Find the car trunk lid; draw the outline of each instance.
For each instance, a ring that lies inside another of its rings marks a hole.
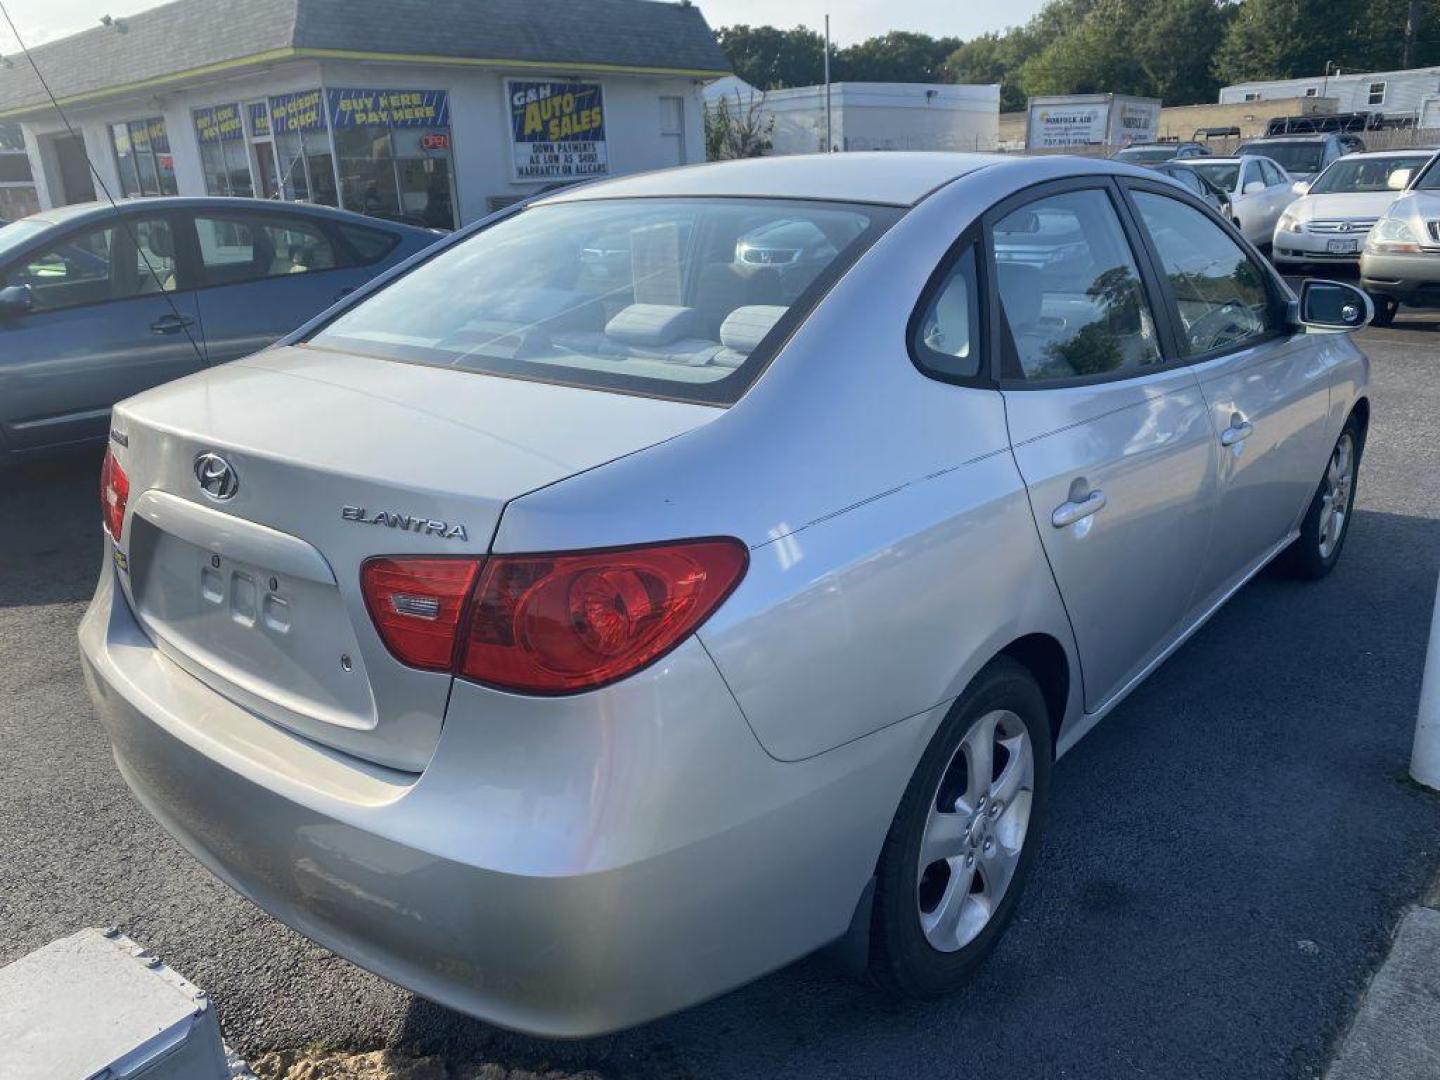
[[[123,587],[140,622],[168,657],[214,689],[270,720],[328,745],[395,768],[420,771],[438,739],[452,676],[404,666],[389,653],[371,622],[360,587],[360,566],[378,555],[483,556],[508,500],[680,434],[720,414],[712,407],[531,382],[291,346],[197,374],[131,399],[115,409],[113,439],[130,481],[130,515],[123,536]]]

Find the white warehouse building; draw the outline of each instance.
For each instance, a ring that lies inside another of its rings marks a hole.
[[[988,151],[997,146],[999,117],[999,86],[913,83],[837,82],[829,87],[832,149],[843,151],[882,150]],[[773,154],[817,153],[825,149],[826,89],[822,84],[762,92],[733,76],[711,83],[705,90],[706,105],[713,108],[723,98],[733,112],[738,102],[743,111],[756,101],[758,111],[774,123],[769,135]]]
[[[1219,92],[1218,103],[1222,105],[1291,98],[1327,98],[1336,100],[1335,112],[1366,112],[1378,114],[1389,120],[1420,120],[1427,99],[1440,98],[1440,66],[1394,71],[1335,74],[1278,80],[1244,82],[1224,87]]]
[[[698,7],[642,0],[344,0],[176,0],[167,4],[34,49],[32,55],[65,111],[62,117],[27,62],[0,63],[0,182],[6,183],[6,210],[90,201],[99,196],[240,195],[322,203],[424,226],[454,228],[552,185],[705,160],[702,84],[730,69]]]

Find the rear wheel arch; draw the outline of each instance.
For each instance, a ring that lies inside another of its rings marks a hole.
[[[1352,419],[1356,422],[1358,429],[1359,450],[1363,453],[1368,434],[1368,427],[1370,419],[1370,403],[1368,397],[1361,396],[1357,399],[1353,405],[1347,420]]]
[[[1052,635],[1044,633],[1032,633],[1016,639],[1000,650],[997,656],[1007,656],[1026,668],[1035,679],[1045,700],[1050,723],[1051,753],[1053,758],[1067,709],[1072,681],[1069,658],[1062,644]]]

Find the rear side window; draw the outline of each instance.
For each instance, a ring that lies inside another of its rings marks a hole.
[[[900,212],[887,207],[746,198],[636,198],[566,202],[530,207],[450,247],[335,319],[309,340],[313,346],[432,365],[717,404],[732,404],[758,373],[784,334],[788,317],[806,312],[833,280]]]
[[[1008,379],[1036,382],[1107,376],[1160,363],[1161,357],[1155,324],[1129,244],[1109,196],[1101,190],[1082,190],[1045,197],[1012,212],[994,224],[993,235],[998,290],[1006,331],[1002,336],[1002,374]]]
[[[979,309],[976,269],[976,252],[973,244],[967,247],[948,272],[914,325],[912,343],[913,354],[922,369],[943,379],[970,378],[978,375],[980,367],[980,344],[978,339]]]
[[[399,237],[395,234],[387,231],[342,223],[339,227],[340,234],[354,252],[360,265],[369,265],[381,259],[391,252],[399,242]]]
[[[228,214],[221,216],[196,215],[195,222],[206,285],[219,285],[333,269],[338,265],[334,245],[318,225],[299,219]]]
[[[1241,346],[1271,335],[1279,325],[1263,271],[1221,228],[1202,213],[1174,199],[1148,192],[1133,192],[1142,221],[1154,243],[1176,301],[1181,326],[1181,352],[1188,357]]]

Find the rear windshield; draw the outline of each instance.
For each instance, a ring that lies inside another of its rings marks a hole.
[[[1187,164],[1186,167],[1192,169],[1207,179],[1220,190],[1228,193],[1235,189],[1239,168],[1239,162],[1232,162],[1202,163]]]
[[[584,201],[533,207],[501,221],[437,255],[331,322],[308,340],[317,347],[466,370],[724,405],[733,403],[757,376],[791,321],[808,310],[839,273],[900,214],[895,208],[802,201],[640,198]]]
[[[1291,143],[1266,143],[1262,145],[1254,145],[1249,149],[1269,157],[1291,173],[1314,173],[1319,171],[1322,165],[1325,147],[1322,142],[1295,142]]]
[[[1176,148],[1168,146],[1157,146],[1155,147],[1132,147],[1120,151],[1114,156],[1118,160],[1129,162],[1158,162],[1167,161],[1175,157]]]
[[[1413,156],[1377,158],[1349,157],[1336,160],[1319,176],[1310,189],[1311,194],[1338,193],[1377,193],[1389,191],[1389,177],[1398,170],[1417,170],[1429,159],[1429,153]]]

